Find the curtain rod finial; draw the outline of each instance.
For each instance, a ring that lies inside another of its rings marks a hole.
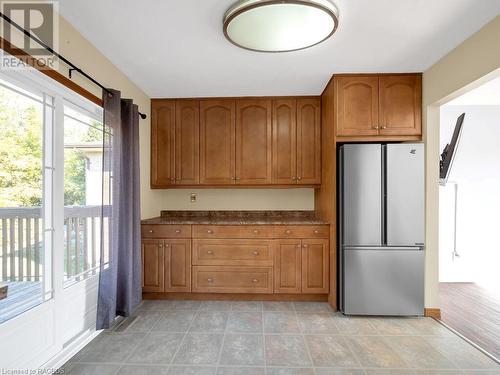
[[[143,120],[147,118],[147,115],[139,112],[139,116],[140,114],[141,119],[143,119]]]

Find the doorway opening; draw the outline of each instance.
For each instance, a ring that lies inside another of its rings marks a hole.
[[[459,116],[465,113],[461,136],[457,145],[447,181],[442,180],[439,190],[439,292],[442,321],[500,361],[500,273],[498,269],[500,264],[500,230],[499,226],[500,204],[500,123],[500,76],[447,103],[440,108],[440,150],[444,149],[451,139]]]

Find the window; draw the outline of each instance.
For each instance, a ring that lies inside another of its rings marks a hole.
[[[27,90],[0,79],[0,240],[1,245],[0,260],[0,285],[6,291],[6,298],[0,299],[0,323],[52,297],[52,274],[51,270],[52,248],[52,182],[53,178],[52,133],[54,114],[54,98],[46,94]]]
[[[103,200],[103,176],[108,176],[110,171],[104,163],[104,130],[101,118],[65,100],[64,105],[64,243],[65,285],[84,279],[95,274],[99,266],[101,246],[101,219]],[[104,221],[107,228],[108,220],[105,216]]]
[[[6,287],[6,298],[0,292],[0,324],[23,312],[49,300],[57,299],[57,292],[78,282],[95,276],[99,269],[101,252],[108,254],[109,240],[111,170],[109,162],[112,134],[103,130],[102,109],[71,91],[33,70],[0,72],[0,287]]]

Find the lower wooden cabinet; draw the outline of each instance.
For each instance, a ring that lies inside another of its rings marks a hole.
[[[307,239],[302,241],[301,257],[302,265],[301,279],[302,283],[302,293],[309,293],[313,294],[320,293],[328,293],[329,289],[329,241],[325,239]]]
[[[164,245],[165,259],[165,283],[164,292],[191,292],[191,241],[184,239],[174,239],[172,240],[166,240]]]
[[[142,287],[144,292],[164,292],[164,257],[163,240],[146,239],[142,241],[141,247],[142,263]]]
[[[193,266],[193,292],[226,293],[273,293],[272,276],[273,276],[272,267],[247,267],[213,266]]]
[[[157,239],[142,239],[142,282],[143,292],[191,292],[191,240],[185,239],[167,239],[163,240]]]
[[[275,240],[274,250],[275,256],[274,272],[275,276],[275,293],[292,293],[317,294],[328,293],[329,289],[329,241],[326,239],[308,239],[298,240],[284,239],[282,240]]]
[[[329,290],[329,225],[192,225],[155,225],[142,225],[142,280],[143,292],[160,293],[173,292],[226,293],[326,294]]]
[[[275,280],[274,289],[275,293],[301,293],[301,240],[289,239],[285,239],[281,240],[276,240],[274,246],[274,256],[275,254],[274,271]]]

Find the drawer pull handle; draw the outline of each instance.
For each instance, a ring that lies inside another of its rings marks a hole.
[[[258,281],[258,279],[253,279],[252,281],[253,283],[257,283]]]
[[[214,282],[213,281],[213,278],[209,278],[206,280],[210,283]]]
[[[253,231],[254,234],[258,234],[260,232],[257,230],[253,230]]]
[[[153,233],[153,232],[152,228],[150,231],[149,229],[149,233]]]
[[[286,230],[285,233],[287,234],[291,234],[291,230]]]
[[[253,251],[253,255],[258,256],[259,254],[259,252],[257,251]]]
[[[319,234],[319,230],[314,230],[314,234]]]
[[[211,250],[209,250],[208,249],[207,254],[211,254],[209,255],[213,254],[213,251]]]
[[[212,234],[213,232],[213,230],[209,230],[211,229],[207,230],[208,235],[209,234]]]
[[[175,233],[179,234],[180,232],[181,234],[181,230],[179,229],[175,230]]]

